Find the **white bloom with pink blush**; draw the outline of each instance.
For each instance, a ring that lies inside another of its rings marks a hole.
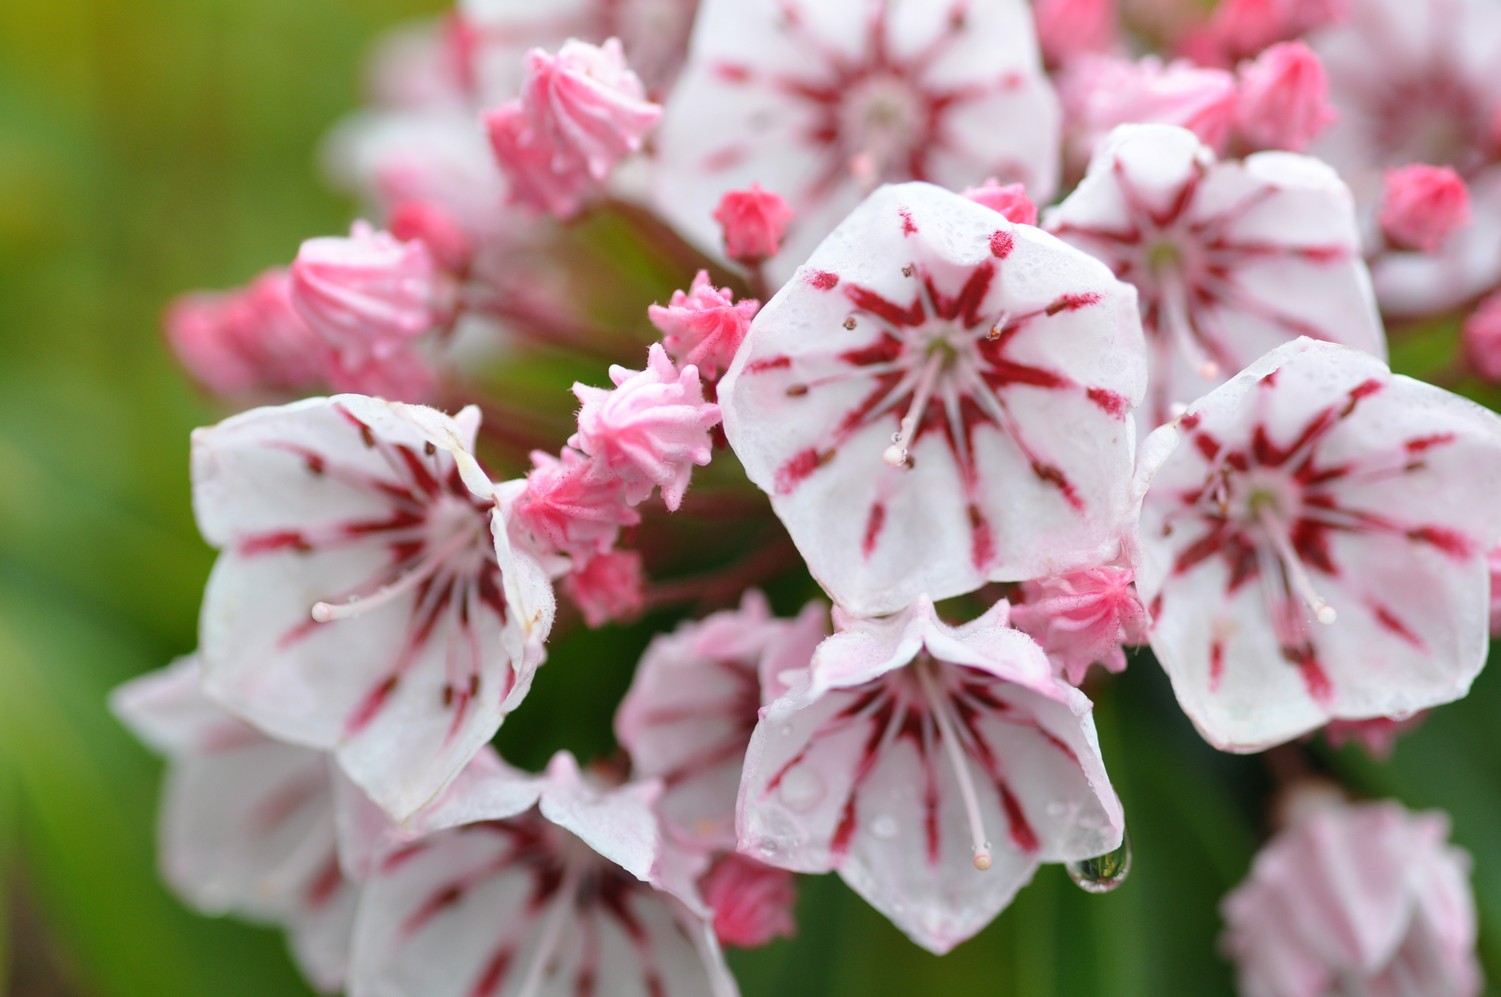
[[[1145,392],[1144,352],[1134,292],[1095,260],[1033,227],[1016,225],[980,204],[930,185],[915,183],[882,188],[868,198],[828,239],[775,298],[763,307],[719,392],[728,439],[752,480],[766,492],[815,576],[847,610],[870,616],[907,608],[921,592],[942,598],[976,589],[986,581],[1035,577],[1110,558],[1128,511],[1134,409]]]
[[[874,620],[840,616],[838,632],[818,647],[805,681],[763,710],[747,755],[738,806],[740,850],[767,863],[799,872],[837,871],[846,882],[922,947],[941,954],[978,932],[1000,912],[1042,863],[1081,860],[1110,852],[1121,844],[1124,818],[1099,753],[1088,699],[1056,678],[1041,647],[1007,624],[1005,602],[970,624],[955,629],[941,622],[925,598],[905,613]]]
[[[1494,70],[1501,58],[1501,7],[1488,0],[1459,0],[1443,3],[1414,3],[1409,0],[1350,0],[1348,17],[1310,37],[1310,44],[1323,60],[1339,119],[1312,150],[1338,168],[1355,191],[1364,212],[1370,216],[1369,248],[1381,248],[1375,216],[1381,200],[1385,170],[1416,162],[1451,168],[1467,183],[1474,204],[1473,223],[1448,239],[1438,253],[1398,252],[1385,254],[1374,267],[1376,289],[1386,314],[1419,317],[1453,307],[1491,288],[1501,277],[1501,79]]]
[[[715,378],[731,364],[761,303],[753,299],[735,301],[730,288],[715,289],[706,270],[700,270],[687,292],[675,291],[666,306],[652,304],[648,309],[649,320],[663,335],[663,345],[678,363],[695,365],[704,377]]]
[[[199,911],[213,915],[231,914],[286,926],[299,967],[321,993],[341,990],[347,968],[358,886],[342,873],[337,850],[330,759],[322,752],[275,741],[212,703],[203,693],[198,660],[186,657],[167,668],[138,678],[114,690],[109,700],[114,713],[145,743],[169,759],[160,816],[159,863],[164,879],[180,897]]]
[[[568,444],[591,457],[624,483],[626,501],[637,504],[659,488],[667,508],[674,511],[680,506],[694,467],[708,465],[712,456],[711,429],[720,423],[720,407],[704,400],[699,372],[692,364],[677,368],[659,343],[649,347],[647,369],[638,372],[613,364],[609,370],[613,391],[575,383],[573,391],[581,403],[577,431]]]
[[[1384,359],[1387,346],[1368,271],[1362,259],[1351,194],[1335,173],[1317,160],[1289,153],[1265,152],[1240,161],[1216,161],[1212,151],[1186,130],[1160,125],[1121,126],[1097,154],[1080,186],[1044,218],[1049,231],[1108,263],[1118,277],[1134,284],[1139,292],[1151,368],[1148,405],[1137,426],[1143,433],[1170,420],[1181,408],[1273,348],[1301,336],[1352,346]]]
[[[677,870],[681,864],[663,836],[652,808],[658,788],[653,784],[633,784],[613,789],[598,788],[583,775],[572,757],[560,752],[542,778],[532,779],[494,765],[466,780],[465,793],[451,793],[404,834],[409,839],[375,858],[359,909],[351,968],[350,997],[490,997],[569,993],[606,993],[623,997],[732,997],[736,992],[709,924],[710,913]]]
[[[1276,836],[1258,854],[1248,877],[1225,898],[1220,909],[1227,925],[1220,944],[1237,965],[1241,993],[1258,997],[1321,997],[1332,994],[1366,994],[1396,997],[1478,997],[1483,987],[1475,950],[1477,931],[1469,854],[1449,843],[1450,822],[1443,812],[1411,812],[1394,802],[1356,804],[1332,803],[1307,815]]]
[[[718,252],[721,235],[712,215],[724,194],[757,183],[780,194],[795,212],[782,253],[771,265],[776,278],[783,279],[872,187],[886,181],[918,179],[958,188],[993,175],[1025,183],[1038,197],[1049,197],[1057,185],[1059,137],[1056,97],[1041,70],[1029,6],[1024,0],[975,0],[953,3],[873,3],[857,0],[705,0],[698,16],[688,64],[669,99],[658,139],[655,197],[658,210],[691,241]]]
[[[205,594],[199,631],[206,689],[218,701],[280,739],[333,752],[348,776],[395,816],[404,817],[431,799],[490,737],[527,691],[554,613],[551,589],[539,564],[508,541],[509,512],[497,506],[497,491],[471,455],[479,414],[470,408],[453,418],[425,408],[350,395],[253,410],[193,434],[194,505],[203,536],[221,551]]]
[[[1382,362],[1356,350],[1304,339],[1277,348],[1143,443],[1139,474],[1144,489],[1136,582],[1153,618],[1149,643],[1172,681],[1180,704],[1209,742],[1224,750],[1255,751],[1291,739],[1334,719],[1398,718],[1463,696],[1487,658],[1489,610],[1487,554],[1501,534],[1494,498],[1501,486],[1501,418],[1457,395],[1389,372]]]
[[[780,673],[807,666],[817,645],[828,635],[827,610],[813,603],[796,619],[773,618],[765,597],[755,590],[747,593],[738,609],[718,612],[653,639],[639,663],[632,684],[615,715],[615,736],[631,757],[634,776],[661,779],[665,787],[658,811],[682,836],[707,848],[734,848],[735,800],[747,745],[769,691],[780,692],[779,677],[764,674],[769,667]]]

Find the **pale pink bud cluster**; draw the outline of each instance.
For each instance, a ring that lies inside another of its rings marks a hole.
[[[309,326],[340,354],[345,356],[382,355],[394,351],[400,342],[419,336],[445,323],[452,310],[451,300],[446,296],[433,255],[423,242],[402,240],[357,221],[348,237],[322,237],[304,241],[292,266],[292,302]]]
[[[687,292],[675,290],[667,306],[653,305],[648,308],[649,320],[663,335],[663,345],[677,362],[694,365],[705,378],[715,379],[732,362],[760,305],[758,300],[746,299],[736,302],[729,288],[715,289],[707,272],[700,270]]]
[[[742,948],[752,948],[765,945],[778,938],[792,938],[797,932],[792,913],[796,900],[795,875],[787,870],[771,867],[739,854],[729,853],[717,862],[701,880],[699,885],[705,902],[713,911],[713,928],[721,944]]]
[[[1119,30],[1115,0],[1035,0],[1033,11],[1039,44],[1046,63],[1053,67],[1064,65],[1084,55],[1112,51],[1118,40]]]
[[[726,255],[731,259],[747,265],[756,265],[776,255],[779,251],[788,225],[793,217],[793,211],[781,195],[761,189],[759,184],[753,183],[746,189],[729,191],[723,196],[712,217],[721,226]]]
[[[1325,740],[1333,747],[1338,748],[1350,743],[1357,744],[1374,759],[1382,762],[1391,756],[1398,738],[1419,726],[1427,715],[1426,711],[1403,719],[1381,717],[1362,720],[1333,720],[1324,729]]]
[[[1487,297],[1465,321],[1463,327],[1463,348],[1470,367],[1480,378],[1492,383],[1501,383],[1501,292]]]
[[[965,188],[963,196],[994,210],[1015,224],[1038,225],[1038,209],[1027,193],[1025,185],[1020,183],[1001,184],[992,177],[980,186]]]
[[[224,292],[203,292],[184,295],[174,301],[165,315],[166,335],[179,360],[200,384],[220,395],[295,392],[313,387],[325,379],[328,362],[326,347],[291,306],[288,271],[272,268],[244,287]]]
[[[645,576],[641,554],[631,550],[612,550],[590,558],[567,575],[562,582],[563,590],[580,609],[588,626],[595,629],[613,620],[628,621],[638,616],[645,607],[644,596]]]
[[[1134,588],[1131,569],[1106,566],[1021,583],[1022,601],[1011,608],[1011,624],[1034,638],[1042,647],[1059,672],[1073,685],[1081,684],[1090,665],[1098,663],[1111,672],[1122,672],[1127,665],[1121,644],[1142,644],[1147,638],[1148,616]]]
[[[390,232],[398,240],[425,245],[440,268],[452,274],[460,274],[468,270],[474,251],[473,240],[451,214],[436,203],[418,200],[407,200],[393,208],[389,221]]]
[[[1490,578],[1490,632],[1493,637],[1501,636],[1501,545],[1491,550],[1488,556],[1488,563]]]
[[[1335,120],[1337,115],[1330,103],[1328,81],[1322,64],[1317,55],[1301,42],[1288,42],[1270,46],[1253,61],[1242,65],[1239,70],[1239,86],[1236,110],[1236,125],[1243,143],[1253,148],[1275,148],[1301,152]]]
[[[1236,117],[1237,89],[1234,74],[1224,70],[1196,65],[1184,59],[1165,63],[1155,55],[1136,60],[1103,55],[1080,60],[1070,67],[1062,82],[1062,97],[1073,121],[1078,154],[1087,157],[1116,126],[1129,123],[1172,124],[1188,129],[1218,153],[1228,147]]]
[[[534,467],[527,477],[526,489],[518,501],[516,511],[518,518],[541,546],[570,558],[576,566],[607,552],[614,546],[621,529],[639,523],[639,514],[626,502],[624,483],[612,475],[602,473],[594,462],[574,449],[564,448],[558,457],[539,451],[530,454]]]
[[[661,116],[661,107],[647,99],[642,83],[626,62],[620,42],[612,38],[601,47],[570,39],[554,55],[535,48],[527,55],[527,75],[520,97],[486,116],[492,146],[500,165],[511,181],[513,199],[562,218],[576,214],[623,157],[640,149],[645,137]]]
[[[1387,171],[1379,213],[1379,221],[1387,240],[1397,248],[1428,252],[1436,251],[1454,233],[1471,222],[1471,202],[1469,190],[1462,178],[1452,169],[1418,163]]]

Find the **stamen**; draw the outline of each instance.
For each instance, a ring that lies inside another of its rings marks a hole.
[[[568,857],[563,880],[556,894],[556,899],[534,947],[536,954],[520,987],[516,992],[516,997],[534,997],[541,992],[546,981],[545,974],[558,948],[565,925],[570,921],[569,915],[575,910],[581,873],[579,859]]]
[[[892,438],[892,445],[883,452],[882,459],[890,467],[897,468],[907,465],[910,456],[907,444],[914,440],[917,424],[925,412],[940,371],[946,360],[947,354],[942,350],[935,350],[927,361],[915,387],[913,401],[901,422],[899,430]]]
[[[1196,368],[1200,376],[1207,381],[1217,379],[1221,368],[1207,353],[1197,337],[1191,320],[1187,303],[1187,294],[1180,276],[1175,268],[1164,267],[1155,272],[1160,292],[1160,320],[1166,327],[1166,331],[1176,346]]]
[[[1256,509],[1257,518],[1281,561],[1290,586],[1322,625],[1331,625],[1338,619],[1335,609],[1322,599],[1314,589],[1311,579],[1301,559],[1293,548],[1283,522],[1267,505],[1263,504]]]
[[[948,697],[935,687],[936,681],[931,675],[926,661],[915,662],[918,682],[927,698],[936,724],[957,781],[969,824],[974,854],[973,865],[979,871],[989,871],[993,862],[989,842],[985,834],[981,817],[977,793],[951,717]]]
[[[311,618],[319,624],[354,617],[389,603],[408,593],[433,575],[455,554],[474,541],[477,530],[464,530],[457,533],[443,545],[429,554],[413,569],[405,573],[394,581],[381,586],[367,595],[351,597],[340,603],[321,601],[314,603],[310,611]]]

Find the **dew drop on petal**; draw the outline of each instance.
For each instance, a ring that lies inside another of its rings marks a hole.
[[[1119,887],[1126,879],[1130,871],[1132,859],[1129,837],[1123,836],[1122,844],[1112,852],[1080,861],[1066,863],[1065,868],[1071,880],[1082,889],[1093,894],[1109,893]]]
[[[805,765],[801,765],[786,773],[780,784],[779,795],[783,804],[795,812],[809,812],[824,798],[825,790],[822,778],[813,770]]]

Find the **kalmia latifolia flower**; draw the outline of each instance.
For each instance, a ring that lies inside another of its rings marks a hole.
[[[669,98],[658,139],[656,201],[659,212],[696,244],[717,249],[720,233],[712,215],[724,194],[757,183],[782,195],[796,214],[774,272],[784,278],[870,189],[883,181],[917,179],[958,187],[995,175],[1024,183],[1040,197],[1050,197],[1057,183],[1058,111],[1054,94],[1041,71],[1028,3],[1023,0],[975,0],[895,4],[842,0],[705,0],[698,15],[687,67]]]
[[[285,270],[273,269],[261,274],[246,287],[223,292],[200,292],[181,296],[173,302],[164,318],[168,339],[179,360],[200,384],[214,393],[227,396],[289,393],[309,389],[324,381],[329,363],[323,339],[311,330],[292,306],[289,276]]]
[[[928,599],[901,614],[874,620],[842,617],[839,631],[818,647],[804,681],[763,710],[747,753],[740,792],[738,826],[742,852],[799,873],[837,870],[845,881],[920,945],[940,954],[975,934],[1000,912],[1041,863],[1080,860],[1110,852],[1121,844],[1124,818],[1099,755],[1088,699],[1056,679],[1043,651],[1028,637],[1007,625],[1004,601],[979,620],[955,630],[938,620]]]
[[[665,788],[658,810],[685,837],[711,847],[734,848],[734,810],[745,751],[762,705],[783,691],[769,670],[805,669],[816,645],[828,635],[826,611],[815,603],[794,621],[774,618],[763,595],[752,590],[737,610],[718,612],[654,639],[639,663],[633,682],[615,717],[616,740],[629,752],[636,777],[662,779]],[[784,666],[800,658],[800,665]]]
[[[406,830],[423,836],[384,851],[372,864],[356,924],[350,997],[485,997],[565,993],[605,993],[627,997],[734,997],[735,991],[709,924],[710,913],[668,854],[652,805],[658,787],[640,783],[607,790],[592,783],[567,753],[557,755],[542,778],[532,779],[497,769],[474,777],[466,792],[434,807]]]
[[[1140,459],[1144,494],[1136,584],[1153,617],[1149,643],[1173,682],[1180,704],[1208,740],[1224,750],[1253,751],[1296,737],[1332,719],[1398,718],[1463,696],[1486,659],[1489,609],[1488,555],[1501,531],[1493,497],[1501,486],[1501,418],[1436,387],[1391,374],[1379,360],[1349,348],[1300,339],[1273,351],[1145,441]]]
[[[666,306],[653,304],[648,310],[650,321],[663,335],[663,345],[678,363],[695,365],[704,378],[717,378],[732,362],[761,303],[753,299],[743,299],[737,302],[729,288],[715,289],[707,272],[700,270],[687,292],[675,291]]]
[[[641,502],[657,487],[669,511],[679,508],[694,466],[708,465],[712,454],[710,430],[721,421],[718,405],[704,401],[698,370],[690,364],[677,369],[659,343],[649,348],[647,369],[638,372],[612,364],[610,369],[613,391],[577,384],[573,389],[582,406],[578,414],[578,430],[568,444],[593,458],[624,483],[626,500],[633,504]]]
[[[1269,842],[1258,855],[1248,877],[1221,904],[1226,926],[1221,945],[1237,965],[1241,992],[1259,997],[1316,997],[1327,994],[1433,995],[1437,997],[1476,997],[1483,985],[1474,952],[1477,928],[1468,854],[1449,844],[1449,820],[1440,812],[1413,813],[1392,802],[1357,804],[1333,803],[1302,818]]]
[[[338,992],[345,978],[358,889],[342,872],[336,847],[333,781],[327,756],[318,751],[277,742],[210,702],[202,692],[200,666],[194,657],[116,688],[111,697],[112,710],[139,738],[169,759],[160,822],[160,861],[163,877],[176,893],[199,911],[216,916],[229,913],[286,926],[297,962],[320,992]]]
[[[1022,600],[1011,607],[1011,624],[1032,636],[1044,649],[1069,683],[1080,686],[1091,664],[1100,664],[1111,672],[1121,672],[1127,667],[1122,644],[1145,644],[1148,618],[1133,585],[1133,573],[1129,568],[1103,566],[1030,581],[1021,584]]]
[[[1339,119],[1311,150],[1340,170],[1368,214],[1377,214],[1386,170],[1415,163],[1452,168],[1468,186],[1474,203],[1473,224],[1449,237],[1438,253],[1398,252],[1384,254],[1374,267],[1375,285],[1388,315],[1422,316],[1457,305],[1490,289],[1501,277],[1501,110],[1501,81],[1494,68],[1501,57],[1501,8],[1488,0],[1457,0],[1451,3],[1413,3],[1408,0],[1349,0],[1349,16],[1309,37],[1325,66]],[[1378,248],[1379,234],[1372,224],[1370,248]]]
[[[1166,125],[1120,127],[1097,153],[1081,185],[1045,218],[1048,230],[1108,263],[1120,279],[1132,282],[1139,291],[1150,361],[1149,402],[1139,427],[1144,432],[1171,419],[1178,410],[1276,346],[1302,336],[1353,346],[1384,359],[1385,337],[1359,244],[1350,193],[1333,171],[1309,157],[1277,152],[1258,153],[1242,161],[1219,161],[1192,133]]]
[[[626,155],[637,151],[661,115],[661,107],[647,100],[643,85],[627,64],[619,41],[613,38],[598,46],[575,40],[567,41],[554,55],[535,48],[527,57],[527,75],[520,98],[492,112],[488,118],[491,142],[500,165],[511,181],[513,197],[537,209],[563,218],[575,214]]]
[[[1133,409],[1144,392],[1144,356],[1134,293],[1097,261],[1032,227],[1015,225],[992,210],[931,185],[914,183],[877,190],[838,228],[759,315],[718,392],[728,438],[751,479],[765,491],[812,571],[837,603],[868,616],[907,608],[921,592],[941,598],[973,590],[986,580],[1034,577],[1111,556],[1128,508]]]
[[[200,633],[206,690],[219,702],[281,740],[334,752],[343,770],[389,812],[403,818],[431,799],[490,737],[527,691],[553,616],[552,592],[539,564],[509,541],[510,512],[497,505],[497,492],[470,453],[479,418],[472,408],[452,419],[434,410],[349,395],[254,410],[193,434],[194,503],[201,531],[221,551],[204,597]]]
[[[1378,217],[1385,237],[1396,247],[1430,253],[1439,249],[1448,238],[1471,222],[1471,199],[1465,183],[1452,169],[1414,164],[1387,172]]]
[[[764,190],[755,182],[743,190],[731,190],[724,195],[712,217],[721,225],[725,255],[741,264],[756,265],[774,256],[779,252],[786,229],[793,216],[792,210],[780,195]]]

